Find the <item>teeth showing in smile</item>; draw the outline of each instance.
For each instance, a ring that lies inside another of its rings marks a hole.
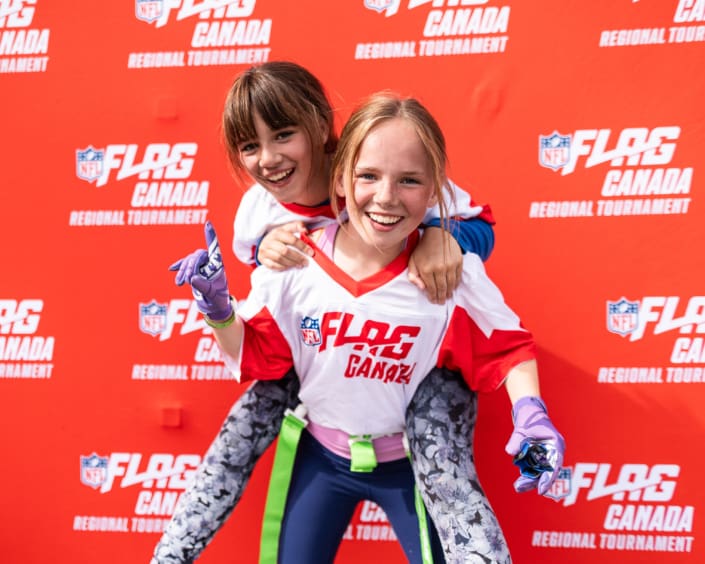
[[[402,217],[398,216],[379,215],[379,214],[369,212],[368,215],[373,221],[386,225],[392,225],[397,223],[402,220]]]
[[[273,174],[268,177],[267,178],[268,181],[273,182],[277,182],[282,180],[290,175],[293,171],[293,169],[288,169],[288,170]]]

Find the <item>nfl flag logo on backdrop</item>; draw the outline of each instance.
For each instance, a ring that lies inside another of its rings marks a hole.
[[[542,166],[556,170],[565,166],[568,162],[570,155],[571,135],[562,135],[555,131],[550,136],[539,136],[539,161]]]
[[[138,19],[150,23],[156,20],[162,16],[163,12],[163,0],[136,0],[135,5],[135,14]]]
[[[104,151],[95,149],[91,146],[82,151],[76,150],[76,173],[79,178],[87,181],[92,182],[99,178],[103,174]]]
[[[400,0],[365,0],[364,4],[367,9],[373,10],[381,13],[386,10],[391,13],[386,14],[390,15],[398,10]]]
[[[618,302],[607,302],[607,327],[609,331],[620,335],[625,336],[631,333],[637,328],[638,324],[639,301],[630,301],[622,297]]]
[[[81,455],[80,460],[80,474],[81,482],[86,485],[95,489],[101,486],[107,478],[108,461],[108,457],[103,457],[99,456],[94,452],[88,457]]]
[[[561,468],[559,471],[556,479],[549,490],[545,494],[545,496],[558,501],[563,498],[567,497],[571,490],[571,481],[572,473],[571,468]]]
[[[167,313],[167,305],[158,303],[154,299],[148,304],[139,304],[140,320],[140,330],[153,336],[161,334],[166,329]]]

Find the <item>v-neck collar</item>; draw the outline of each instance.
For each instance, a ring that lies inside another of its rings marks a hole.
[[[312,217],[321,216],[334,219],[336,215],[333,210],[330,200],[327,200],[316,205],[310,206],[294,203],[277,202],[283,207],[292,213],[306,217]],[[337,205],[340,210],[344,209],[344,199],[338,197]]]
[[[359,297],[380,287],[392,280],[407,268],[409,259],[419,240],[418,230],[414,230],[408,237],[406,246],[396,258],[381,270],[361,280],[355,280],[339,267],[323,252],[317,246],[307,235],[302,234],[301,238],[314,250],[313,260],[330,276],[339,284],[355,297]]]

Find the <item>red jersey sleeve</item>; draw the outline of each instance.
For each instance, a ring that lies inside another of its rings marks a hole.
[[[501,385],[511,368],[523,362],[536,358],[536,347],[532,334],[518,327],[514,329],[495,329],[487,336],[478,326],[462,307],[456,307],[452,315],[449,326],[440,348],[437,366],[461,372],[469,387],[473,390],[483,392],[494,391]]]
[[[254,380],[275,380],[284,376],[294,364],[289,344],[266,306],[258,314],[244,322],[244,334],[240,360],[240,382]]]

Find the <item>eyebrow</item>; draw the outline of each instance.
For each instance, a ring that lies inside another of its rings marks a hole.
[[[378,167],[370,166],[354,166],[354,172],[368,171],[371,172],[380,172],[380,169]],[[413,171],[403,171],[395,173],[402,176],[423,176],[425,172],[418,170]]]

